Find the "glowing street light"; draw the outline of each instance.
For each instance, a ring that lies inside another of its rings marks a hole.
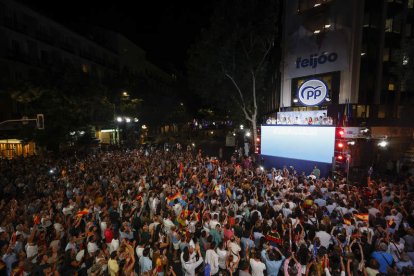
[[[126,92],[123,92],[123,96],[128,97],[130,95]]]
[[[385,141],[380,141],[382,142],[378,143],[378,146],[384,147],[387,146],[387,142]]]
[[[131,119],[127,117],[126,119],[125,117],[125,119],[127,123],[131,122]]]
[[[117,117],[117,121],[120,122],[122,122],[122,117]]]
[[[140,120],[137,118],[135,118],[134,121],[137,122]]]

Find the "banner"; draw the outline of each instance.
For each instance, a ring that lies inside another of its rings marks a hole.
[[[276,120],[267,121],[266,124],[273,124],[275,123],[279,125],[333,125],[333,119],[327,116],[327,110],[316,110],[314,111],[304,111],[282,112],[278,112]]]
[[[347,0],[328,1],[320,4],[311,5],[308,1],[292,0],[286,0],[286,26],[285,67],[286,79],[319,74],[336,71],[346,70],[349,68],[350,54],[351,31],[353,16],[353,1]]]

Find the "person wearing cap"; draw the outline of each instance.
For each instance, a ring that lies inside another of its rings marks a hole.
[[[385,274],[387,273],[386,269],[388,268],[386,267],[391,267],[393,262],[393,257],[391,254],[387,253],[388,247],[387,243],[381,242],[378,246],[377,250],[372,253],[371,256],[371,257],[375,259],[379,262],[380,266],[379,269],[380,272]]]
[[[413,262],[411,260],[409,255],[405,253],[404,252],[401,256],[401,261],[396,262],[395,265],[397,269],[399,275],[400,274],[401,274],[404,267],[413,267]]]

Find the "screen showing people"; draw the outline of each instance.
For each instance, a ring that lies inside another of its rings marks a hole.
[[[332,117],[327,116],[327,111],[298,111],[296,112],[278,112],[276,117],[270,117],[266,120],[266,124],[273,125],[329,125],[333,125],[333,121]]]

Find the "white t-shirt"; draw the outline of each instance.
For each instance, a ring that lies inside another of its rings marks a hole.
[[[390,253],[393,257],[395,263],[400,262],[400,259],[398,258],[401,258],[402,251],[404,248],[404,244],[398,244],[391,242],[389,246],[390,246]]]
[[[238,259],[238,254],[241,250],[241,248],[238,244],[234,243],[230,243],[230,246],[231,252],[233,255],[233,263],[236,263]]]
[[[217,251],[218,256],[219,254],[219,265],[220,269],[226,269],[226,261],[228,253],[228,251],[226,250],[222,250],[218,248]]]
[[[266,265],[263,263],[254,259],[250,259],[250,263],[252,270],[252,276],[262,276],[264,275],[263,271],[266,269]]]

